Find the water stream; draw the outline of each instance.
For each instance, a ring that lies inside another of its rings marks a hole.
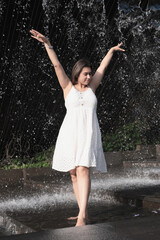
[[[132,122],[136,119],[140,119],[144,124],[144,132],[148,142],[158,141],[159,137],[160,116],[159,89],[160,60],[159,59],[160,49],[159,45],[160,41],[160,8],[159,1],[149,1],[145,6],[138,0],[128,1],[121,0],[117,1],[117,5],[110,4],[105,1],[93,0],[88,2],[76,0],[68,2],[47,0],[35,2],[33,5],[32,1],[23,2],[21,6],[16,0],[13,5],[1,4],[1,18],[3,25],[2,44],[1,44],[3,56],[1,65],[3,76],[0,85],[0,94],[1,108],[0,121],[1,145],[0,158],[4,160],[6,156],[30,156],[36,152],[39,152],[55,143],[57,134],[65,113],[62,93],[57,80],[52,66],[42,45],[30,38],[29,29],[33,27],[47,35],[53,44],[59,58],[69,76],[73,65],[75,61],[82,57],[88,57],[93,63],[93,69],[94,71],[109,48],[121,41],[123,41],[126,54],[116,54],[107,71],[102,84],[97,91],[97,95],[99,103],[98,110],[98,115],[103,135],[111,130],[128,122]],[[11,27],[13,30],[11,35]]]
[[[135,217],[138,213],[138,216],[146,216],[153,213],[145,212],[143,208],[135,205],[134,201],[137,197],[151,195],[156,193],[160,193],[160,168],[153,168],[141,169],[123,170],[105,174],[93,173],[92,178],[92,189],[89,201],[89,214],[91,223],[94,223],[106,221],[115,221],[120,219],[131,218]],[[50,180],[43,182],[37,181],[37,185],[33,185],[32,190],[30,186],[26,186],[20,189],[10,189],[7,195],[6,191],[0,202],[0,212],[6,214],[16,220],[37,231],[42,229],[57,228],[72,226],[76,223],[73,221],[67,221],[67,218],[78,213],[78,210],[70,181],[62,179],[59,179],[58,185],[56,179]],[[128,197],[127,205],[122,199],[126,199]],[[158,215],[160,209],[155,209]],[[42,183],[40,187],[38,187],[38,183]],[[121,196],[121,201],[120,200],[119,196]]]

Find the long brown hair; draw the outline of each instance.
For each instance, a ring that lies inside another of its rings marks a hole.
[[[71,78],[72,84],[75,85],[77,83],[78,79],[79,76],[81,72],[84,67],[88,67],[91,68],[92,71],[92,67],[90,61],[86,59],[79,59],[81,60],[77,61],[75,65],[73,66]]]

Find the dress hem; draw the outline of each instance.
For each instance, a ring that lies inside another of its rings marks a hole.
[[[95,166],[90,166],[80,165],[76,165],[78,166],[74,166],[74,167],[67,170],[55,168],[53,166],[52,169],[60,172],[68,172],[75,169],[76,167],[81,166],[88,168],[94,168],[98,171],[102,173],[107,173],[107,167],[105,170],[101,170],[99,169]]]

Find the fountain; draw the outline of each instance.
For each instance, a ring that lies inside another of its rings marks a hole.
[[[1,106],[0,124],[1,138],[1,161],[9,160],[13,157],[31,156],[35,153],[54,144],[57,134],[65,112],[63,104],[62,94],[51,65],[42,46],[34,42],[29,36],[29,29],[33,27],[47,34],[55,45],[55,49],[68,74],[70,74],[71,67],[76,60],[83,56],[90,58],[93,62],[94,70],[108,49],[119,41],[123,41],[126,51],[124,55],[119,55],[114,58],[107,72],[103,82],[97,92],[99,103],[98,114],[103,135],[119,126],[137,119],[145,123],[144,131],[148,143],[159,143],[160,110],[159,97],[159,61],[160,24],[159,15],[160,7],[158,1],[147,1],[146,6],[139,1],[117,0],[117,8],[114,12],[114,17],[108,14],[113,10],[111,6],[107,5],[107,1],[92,0],[87,2],[78,0],[68,2],[46,0],[34,2],[30,0],[20,5],[16,0],[13,6],[1,4],[1,18],[4,12],[12,15],[9,23],[9,35],[4,27],[2,37],[2,50],[4,54],[2,61],[3,75],[0,96],[2,101]],[[14,234],[22,232],[29,232],[70,226],[74,226],[74,222],[66,221],[71,214],[77,214],[77,208],[68,175],[56,175],[54,172],[40,180],[30,176],[27,182],[21,181],[18,186],[6,186],[1,189],[0,208],[0,233],[5,234]],[[142,207],[147,204],[145,197],[160,192],[160,166],[156,168],[143,168],[119,169],[112,167],[106,175],[93,172],[92,191],[89,203],[89,212],[91,219],[91,223],[104,222],[104,221],[138,217],[155,214],[159,214],[159,209],[154,207],[149,212]],[[7,18],[1,20],[6,27]],[[15,30],[11,37],[11,29]]]
[[[69,221],[66,219],[73,214],[77,214],[78,210],[72,189],[72,187],[67,174],[59,175],[53,174],[46,176],[46,174],[38,177],[33,175],[29,176],[28,182],[18,187],[9,187],[1,191],[0,211],[1,214],[7,216],[5,230],[8,234],[25,233],[36,231],[52,229],[72,226],[76,225],[74,221]],[[122,220],[130,218],[149,216],[160,213],[160,210],[154,206],[148,209],[147,205],[143,206],[146,202],[145,198],[160,192],[160,168],[131,168],[127,169],[112,169],[106,174],[102,174],[95,172],[92,173],[92,187],[91,196],[89,202],[89,209],[90,223],[100,223],[106,221],[111,221]]]
[[[68,3],[64,1],[57,1],[55,2],[47,0],[34,2],[30,1],[19,5],[17,0],[13,5],[9,4],[1,4],[1,16],[3,27],[3,32],[1,42],[1,46],[3,55],[1,67],[3,71],[0,96],[1,101],[0,128],[1,135],[0,154],[1,161],[12,158],[33,156],[34,154],[54,145],[58,131],[65,113],[62,94],[61,90],[55,76],[54,71],[46,54],[42,45],[34,41],[30,38],[29,29],[33,27],[44,33],[50,38],[61,61],[68,75],[70,75],[73,64],[76,60],[84,56],[92,60],[93,64],[93,69],[95,69],[109,48],[114,45],[119,41],[123,41],[126,53],[114,57],[105,76],[102,84],[97,91],[97,96],[99,101],[98,114],[103,136],[107,133],[111,132],[125,124],[134,122],[137,119],[142,122],[144,135],[146,138],[146,144],[157,144],[159,141],[159,77],[159,5],[158,1],[146,1],[148,4],[142,7],[141,1],[117,1],[117,7],[109,5],[110,1],[104,1],[94,0],[87,2],[75,0]],[[10,28],[15,29],[13,34],[11,34]],[[110,14],[114,11],[114,15]]]

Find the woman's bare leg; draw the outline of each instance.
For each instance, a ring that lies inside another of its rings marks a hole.
[[[78,189],[77,176],[77,169],[74,169],[70,171],[70,174],[72,182],[73,188],[77,202],[79,209],[80,211],[80,204],[79,193]],[[89,184],[88,199],[89,197],[91,186],[91,182],[89,177]],[[76,217],[71,217],[67,219],[69,220],[74,220],[78,218],[78,216],[74,216]],[[88,220],[88,213],[86,208],[86,220]]]
[[[72,182],[74,192],[77,202],[79,208],[80,210],[80,205],[79,194],[78,189],[77,178],[76,169],[74,169],[70,171],[70,174]],[[78,216],[74,217],[71,217],[67,219],[69,220],[73,220],[78,218]]]
[[[86,224],[87,212],[88,198],[89,200],[90,186],[91,186],[90,181],[90,172],[89,168],[81,166],[80,166],[76,168],[77,182],[78,190],[79,204],[80,204],[79,208],[80,208],[79,212],[76,226],[82,226]]]

